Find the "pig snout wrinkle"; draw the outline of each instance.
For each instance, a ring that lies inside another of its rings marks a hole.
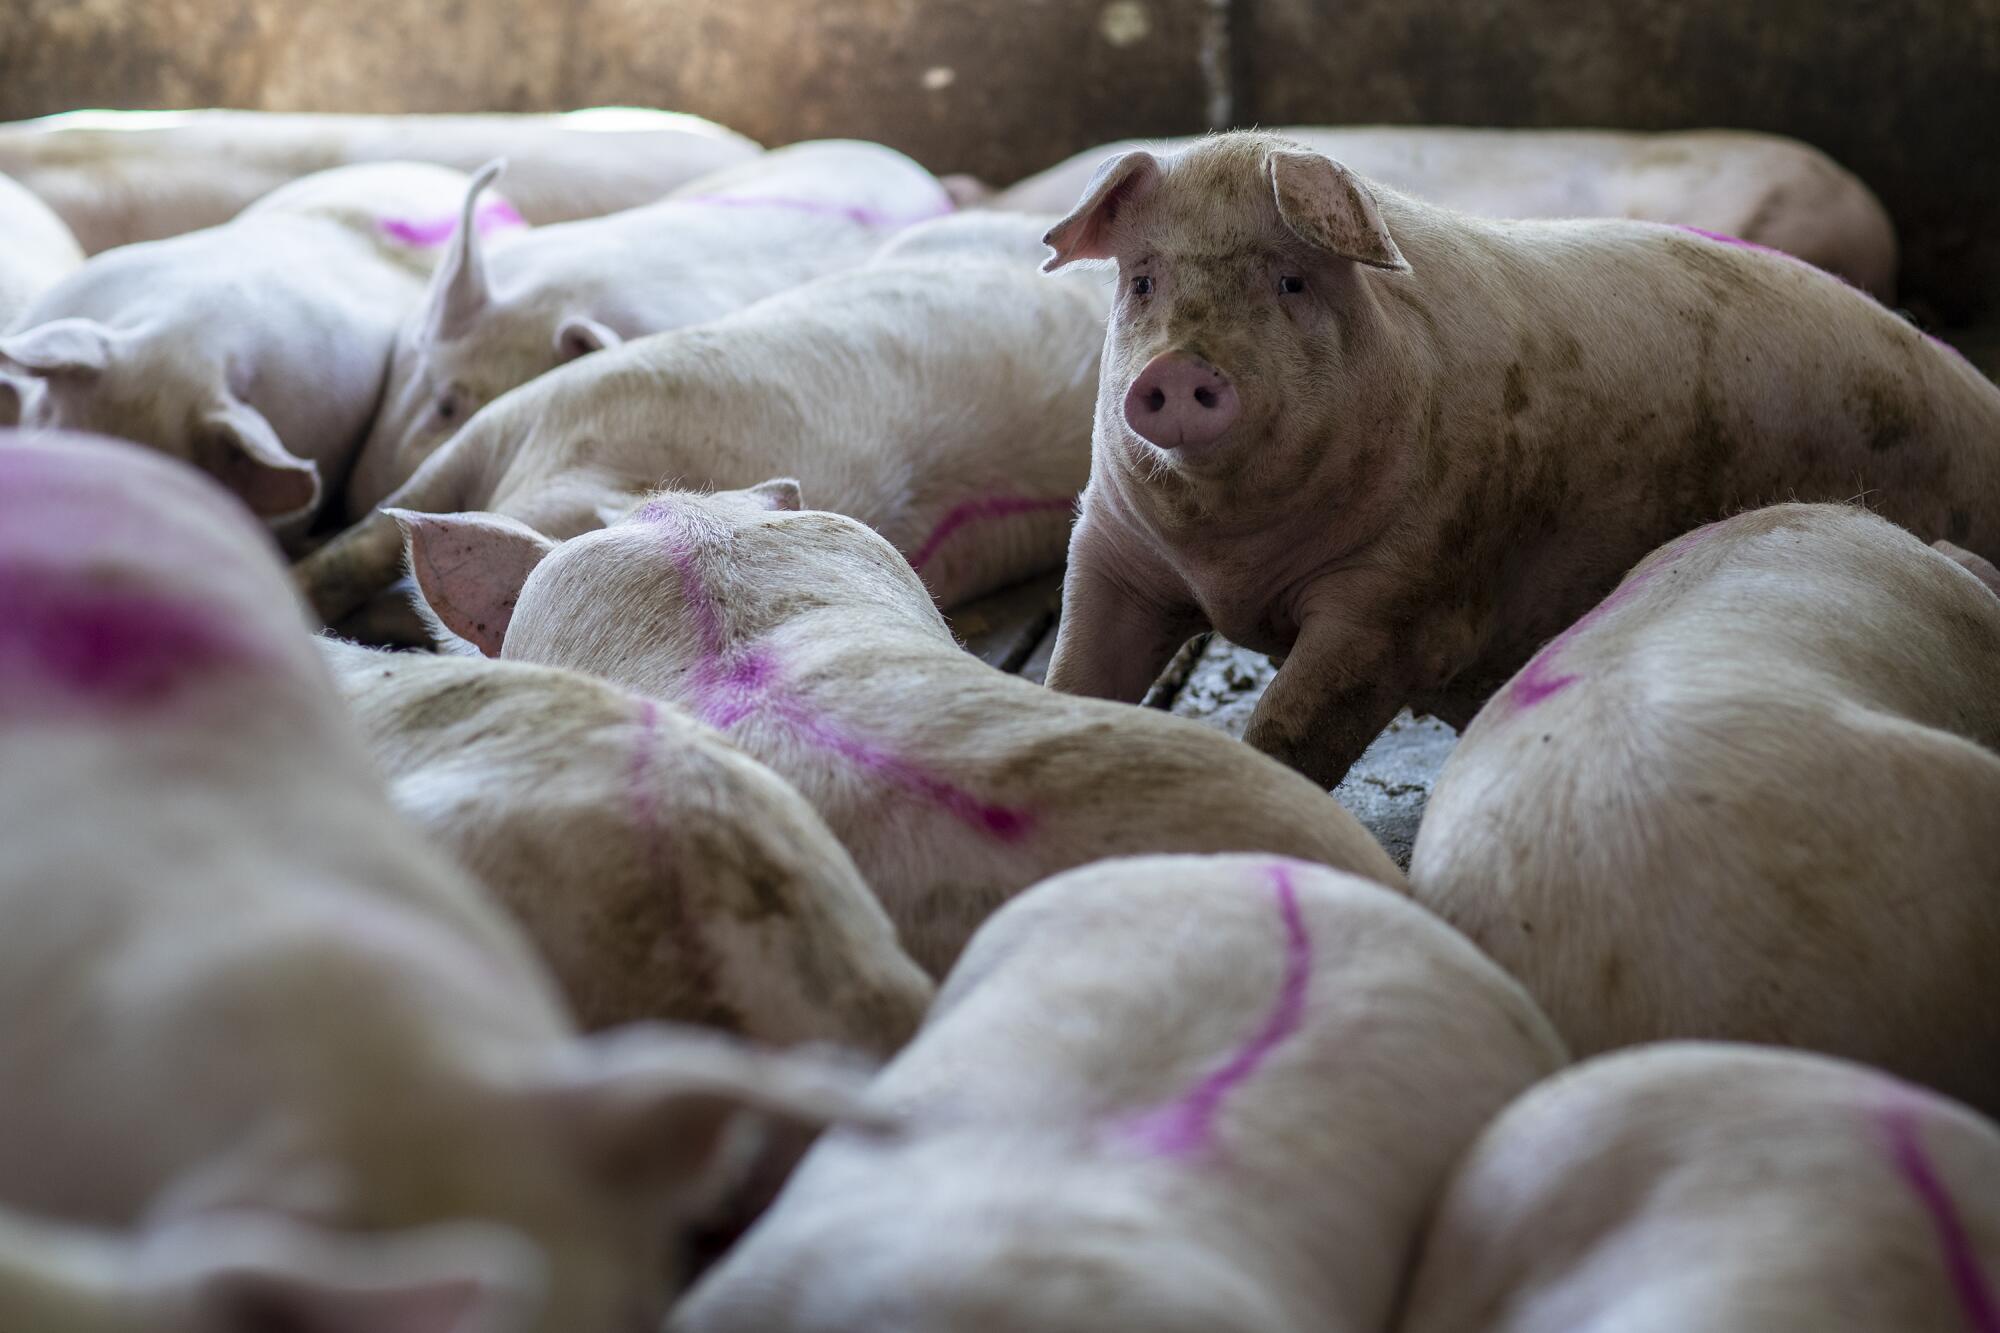
[[[1124,412],[1128,425],[1141,437],[1163,449],[1205,445],[1219,438],[1238,417],[1238,395],[1228,377],[1204,360],[1183,354],[1164,353],[1151,360],[1135,379],[1125,398]]]

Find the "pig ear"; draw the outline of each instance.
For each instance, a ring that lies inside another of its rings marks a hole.
[[[204,440],[197,460],[262,518],[274,520],[311,510],[319,501],[321,485],[316,463],[299,458],[287,451],[266,418],[250,405],[231,399],[204,418]]]
[[[1343,166],[1319,154],[1301,151],[1274,151],[1266,160],[1280,218],[1297,237],[1342,259],[1385,270],[1407,272],[1411,269],[1392,237],[1366,184]]]
[[[63,318],[23,330],[0,340],[0,354],[24,368],[45,375],[97,376],[108,367],[110,359],[110,333],[104,326],[92,320],[80,318]]]
[[[848,1058],[814,1050],[763,1051],[712,1031],[646,1023],[580,1041],[568,1066],[531,1093],[552,1105],[585,1170],[608,1187],[682,1202],[710,1194],[716,1175],[742,1163],[731,1160],[736,1130],[759,1116],[811,1128],[840,1124],[886,1132],[894,1118],[865,1091],[866,1074]]]
[[[621,345],[623,338],[618,333],[602,323],[586,316],[577,315],[564,320],[555,337],[555,350],[564,363],[598,351]]]
[[[794,478],[775,478],[749,488],[750,494],[760,497],[770,510],[795,512],[803,509],[800,483]]]
[[[2000,596],[2000,569],[1982,556],[1944,540],[1940,540],[1932,543],[1933,548],[1970,572],[1998,596]]]
[[[1073,211],[1044,234],[1043,241],[1053,252],[1042,266],[1043,272],[1053,272],[1075,261],[1116,258],[1110,246],[1110,231],[1122,211],[1146,195],[1157,183],[1161,169],[1157,158],[1143,150],[1133,150],[1106,161],[1098,168]]]
[[[517,520],[490,513],[429,514],[397,509],[386,509],[404,530],[409,567],[425,604],[441,626],[490,657],[499,656],[521,588],[536,566],[557,544]]]
[[[487,268],[476,218],[479,197],[503,172],[507,163],[502,158],[487,162],[471,179],[463,203],[459,224],[446,255],[434,273],[427,301],[426,338],[428,342],[445,341],[462,336],[490,301]]]
[[[542,1305],[545,1267],[539,1252],[515,1234],[497,1227],[461,1223],[377,1238],[340,1237],[266,1215],[220,1215],[169,1224],[145,1240],[138,1268],[142,1299],[167,1307],[145,1326],[197,1333],[264,1333],[278,1329],[312,1333],[527,1333]]]

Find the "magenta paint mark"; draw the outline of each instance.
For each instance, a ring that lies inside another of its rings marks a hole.
[[[266,665],[272,659],[209,609],[63,568],[9,561],[0,563],[0,705],[29,694],[44,700],[51,695],[97,706],[142,708],[162,704],[187,686],[220,671],[235,671]]]
[[[1312,944],[1303,922],[1289,866],[1279,863],[1269,867],[1272,888],[1277,899],[1285,940],[1285,967],[1278,995],[1262,1026],[1224,1064],[1175,1101],[1123,1121],[1113,1127],[1117,1136],[1147,1151],[1169,1157],[1189,1157],[1213,1146],[1216,1117],[1229,1095],[1256,1074],[1277,1047],[1296,1033],[1303,1023],[1313,958]]]
[[[730,647],[719,607],[698,566],[694,535],[683,511],[670,501],[654,501],[639,510],[640,520],[670,529],[666,550],[680,580],[697,636],[699,655],[689,681],[692,709],[705,723],[725,732],[755,714],[776,718],[806,742],[940,808],[965,823],[1005,842],[1025,837],[1033,827],[1032,811],[989,802],[874,742],[857,736],[816,710],[782,679],[781,665],[768,650],[754,647],[735,649]]]
[[[460,221],[460,213],[429,219],[385,218],[378,223],[379,228],[392,239],[414,247],[427,248],[443,244],[456,234]],[[525,226],[525,220],[512,204],[504,200],[492,200],[479,207],[475,214],[475,229],[483,237],[494,230]]]
[[[1075,502],[1073,497],[1050,498],[1046,497],[990,496],[965,501],[953,506],[933,528],[910,558],[911,566],[920,572],[944,544],[968,524],[1026,514],[1072,510]]]
[[[1918,1108],[1904,1103],[1891,1108],[1883,1117],[1891,1154],[1904,1179],[1929,1214],[1942,1255],[1966,1319],[1967,1327],[1977,1333],[2000,1333],[2000,1301],[1996,1299],[1952,1197],[1921,1142]]]
[[[956,210],[948,198],[938,207],[922,213],[896,214],[860,205],[848,205],[806,197],[771,196],[700,195],[676,198],[673,202],[729,208],[760,208],[799,212],[817,216],[839,218],[864,226],[887,229],[899,229],[951,214]]]

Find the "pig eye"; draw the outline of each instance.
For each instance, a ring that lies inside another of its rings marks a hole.
[[[445,392],[437,401],[435,409],[437,418],[441,423],[450,424],[456,422],[463,410],[458,391],[454,388]]]
[[[1132,279],[1132,290],[1135,295],[1145,296],[1151,294],[1153,290],[1153,279],[1146,275],[1138,275]]]
[[[1305,289],[1306,284],[1302,277],[1288,275],[1279,277],[1278,288],[1281,294],[1289,295],[1302,293]]]

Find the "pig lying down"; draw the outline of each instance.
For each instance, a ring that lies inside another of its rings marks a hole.
[[[1565,1062],[1560,1042],[1518,986],[1441,923],[1373,884],[1321,867],[1270,857],[1151,857],[1098,863],[1045,882],[1006,906],[973,939],[916,1042],[879,1076],[874,1093],[901,1111],[907,1129],[892,1140],[825,1137],[758,1225],[693,1291],[668,1326],[677,1333],[870,1333],[891,1328],[983,1333],[1292,1333],[1386,1329],[1423,1223],[1459,1155],[1510,1099]]]
[[[1461,728],[1497,685],[1608,590],[1648,550],[1708,520],[1771,499],[1839,500],[1857,496],[1926,538],[1945,538],[1990,556],[2000,551],[2000,388],[1866,296],[1795,260],[1668,227],[1623,221],[1489,222],[1451,214],[1371,185],[1328,159],[1266,134],[1210,138],[1172,158],[1136,151],[1106,164],[1073,214],[1049,233],[1052,266],[1113,259],[1120,284],[1103,355],[1090,480],[1073,537],[1061,629],[1047,680],[1059,690],[1136,701],[1182,641],[1203,627],[1284,661],[1245,738],[1330,786],[1406,702]]]
[[[546,374],[495,401],[430,458],[389,505],[422,512],[490,511],[514,518],[556,539],[598,528],[661,484],[744,488],[776,475],[797,475],[820,503],[874,525],[916,564],[938,601],[947,606],[1059,565],[1076,496],[1087,476],[1089,405],[1094,392],[1106,294],[1095,279],[1050,284],[1008,250],[989,255],[972,245],[911,254],[786,291],[713,323],[634,340]],[[300,564],[300,580],[330,624],[391,583],[402,562],[402,537],[392,517],[378,512]]]
[[[328,678],[267,536],[208,478],[145,450],[82,438],[18,434],[0,444],[0,1004],[16,1021],[0,1054],[0,1196],[8,1207],[110,1231],[216,1214],[248,1214],[311,1230],[380,1235],[387,1259],[420,1240],[390,1233],[468,1221],[512,1232],[495,1264],[529,1247],[545,1279],[539,1333],[627,1333],[657,1315],[670,1293],[673,1235],[733,1172],[736,1111],[755,1107],[806,1122],[867,1113],[847,1080],[802,1059],[760,1056],[721,1039],[640,1027],[585,1041],[576,1035],[546,974],[500,911],[395,816]],[[463,1333],[453,1309],[419,1290],[358,1322],[310,1286],[290,1289],[261,1327]]]
[[[476,227],[462,227],[421,308],[399,332],[383,403],[348,490],[348,516],[358,519],[403,483],[432,451],[493,398],[563,363],[633,338],[712,320],[791,286],[863,262],[884,238],[902,227],[952,211],[939,181],[911,160],[889,148],[846,140],[797,144],[698,179],[661,201],[606,216],[532,231],[488,258]],[[494,176],[482,171],[467,193],[466,213]]]
[[[321,650],[400,811],[497,895],[533,939],[586,1028],[653,1019],[700,1023],[780,1045],[819,1040],[887,1056],[913,1033],[932,997],[930,980],[901,952],[892,926],[840,845],[804,800],[772,774],[675,709],[571,672],[475,658],[380,652],[322,638]]]
[[[37,297],[83,263],[82,251],[64,223],[40,199],[9,178],[0,175],[0,332],[6,331]]]
[[[1767,246],[1811,263],[1886,301],[1893,297],[1898,258],[1894,227],[1880,202],[1863,182],[1814,147],[1779,136],[1731,130],[1655,134],[1563,130],[1299,126],[1272,132],[1335,160],[1368,180],[1453,211],[1491,218],[1626,218],[1698,228]],[[1201,142],[1184,138],[1116,143],[1085,151],[994,196],[988,206],[1033,213],[1071,208],[1102,161],[1136,149],[1173,153]]]
[[[1556,1077],[1522,1097],[1486,1131],[1460,1167],[1431,1225],[1398,1333],[1571,1333],[1585,1329],[1625,1333],[1926,1330],[1989,1333],[2000,1328],[2000,1127],[1951,1102],[1843,1061],[1745,1046],[1673,1044],[1601,1058]]]
[[[646,204],[695,178],[757,156],[758,144],[717,124],[691,115],[631,108],[597,108],[556,115],[409,115],[282,114],[223,110],[163,112],[74,112],[0,126],[0,172],[11,174],[56,208],[89,252],[223,224],[260,197],[299,177],[348,165],[395,161],[427,162],[467,173],[498,157],[510,160],[509,194],[533,224],[568,221]]]
[[[384,164],[344,169],[292,183],[224,226],[100,255],[41,296],[0,344],[0,418],[32,426],[90,430],[140,442],[208,470],[289,538],[296,538],[327,496],[342,484],[380,400],[387,356],[403,313],[416,306],[468,184],[460,173],[420,164]],[[477,222],[491,229],[519,228],[519,216],[502,206]],[[412,219],[445,219],[443,235],[411,227]]]
[[[1046,876],[1100,857],[1149,851],[1262,851],[1299,856],[1400,886],[1401,873],[1343,808],[1294,774],[1195,722],[1057,695],[986,665],[959,648],[910,565],[874,531],[837,514],[798,511],[798,485],[780,480],[744,493],[659,495],[617,525],[557,545],[517,523],[486,515],[406,516],[415,580],[444,627],[510,659],[570,667],[677,704],[786,779],[817,809],[883,902],[913,958],[941,975],[979,923],[1007,898]]]
[[[1527,985],[1579,1053],[1667,1037],[1731,1038],[1810,1047],[1876,1064],[1989,1109],[2000,1109],[2000,1004],[1993,999],[1992,960],[2000,951],[2000,693],[2000,597],[1957,564],[1886,521],[1847,506],[1788,506],[1756,511],[1689,533],[1643,561],[1607,599],[1544,649],[1480,712],[1439,775],[1412,858],[1415,892]]]

